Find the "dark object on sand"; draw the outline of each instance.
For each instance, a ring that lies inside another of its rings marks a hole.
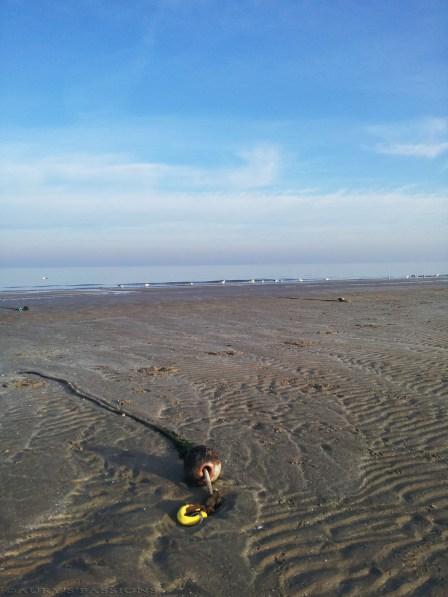
[[[132,412],[124,407],[126,401],[122,400],[115,405],[100,397],[91,394],[78,388],[74,383],[65,379],[34,370],[19,371],[20,374],[35,375],[43,379],[51,380],[62,384],[70,394],[94,403],[100,407],[121,416],[125,415],[131,419],[161,434],[172,442],[179,455],[184,461],[185,474],[188,482],[197,485],[207,485],[205,469],[208,470],[210,481],[214,481],[219,477],[221,470],[221,464],[217,452],[212,449],[202,445],[197,446],[179,435],[175,432],[155,423],[143,416]]]
[[[218,490],[213,489],[212,482],[218,478],[221,471],[221,463],[215,451],[203,445],[199,445],[192,448],[189,453],[185,456],[184,461],[185,475],[188,482],[207,486],[208,497],[203,504],[186,504],[180,507],[177,513],[177,521],[184,526],[191,526],[202,523],[205,518],[215,512],[222,505],[222,498]]]
[[[204,506],[207,513],[209,515],[213,513],[221,506],[223,499],[219,492],[216,490],[214,490],[212,495],[209,495],[206,501],[205,502]]]
[[[214,490],[212,494],[207,497],[206,501],[202,504],[198,503],[186,504],[180,507],[177,513],[177,521],[183,526],[194,526],[201,523],[209,516],[215,512],[222,505],[222,497],[217,490]]]
[[[199,445],[191,448],[184,456],[184,468],[186,481],[190,484],[201,485],[206,485],[207,481],[206,482],[205,470],[208,470],[210,481],[213,482],[217,480],[221,472],[221,463],[218,455],[216,451],[204,445]]]
[[[343,297],[338,297],[337,300],[339,302],[349,303],[350,301],[347,299]]]
[[[20,312],[25,311],[29,311],[29,307],[27,306],[20,306],[22,307],[17,307],[15,310]]]
[[[41,372],[33,370],[20,371],[20,374],[35,375],[41,378],[55,381],[63,385],[70,394],[89,401],[106,410],[121,416],[126,416],[147,427],[162,434],[173,443],[184,463],[185,478],[188,483],[207,486],[208,497],[204,504],[188,504],[181,506],[177,514],[177,521],[184,526],[191,526],[201,523],[208,515],[213,513],[222,504],[222,498],[218,491],[214,490],[211,483],[219,477],[222,466],[216,451],[203,445],[195,445],[180,436],[175,432],[156,424],[147,418],[132,412],[124,408],[125,400],[117,401],[117,406],[102,398],[91,394],[78,388],[73,382]]]
[[[217,490],[214,490],[212,494],[207,497],[206,501],[202,504],[198,503],[190,504],[186,504],[180,507],[177,513],[177,521],[183,526],[188,526],[186,527],[194,526],[201,523],[209,516],[215,512],[222,505],[222,497]]]

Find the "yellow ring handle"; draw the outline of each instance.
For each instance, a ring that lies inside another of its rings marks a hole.
[[[192,504],[185,504],[178,509],[177,516],[177,520],[181,525],[186,526],[193,526],[199,523],[204,519],[207,518],[207,514],[204,510],[200,510],[200,511],[192,515],[187,515],[186,512],[188,508],[192,506]]]

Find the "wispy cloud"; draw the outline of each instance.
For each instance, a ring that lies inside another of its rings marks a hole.
[[[377,153],[392,155],[402,156],[421,157],[430,159],[435,158],[447,152],[448,150],[448,140],[447,142],[435,143],[425,143],[407,144],[403,143],[393,144],[378,144],[375,148]]]
[[[410,122],[371,126],[367,129],[368,133],[383,140],[372,147],[376,153],[389,155],[433,159],[439,157],[448,151],[448,118],[438,118],[432,117]]]
[[[143,189],[147,191],[169,189],[183,190],[202,189],[231,190],[235,191],[268,187],[274,184],[278,178],[281,167],[281,154],[279,149],[272,145],[261,145],[239,153],[235,165],[227,168],[197,167],[189,165],[138,161],[133,160],[131,156],[112,154],[66,154],[58,157],[52,156],[41,157],[37,155],[11,158],[7,158],[7,151],[3,151],[3,157],[0,167],[0,174],[3,189],[13,194],[20,191],[35,192],[50,192],[67,188],[78,194],[87,189],[108,193],[119,186],[121,190],[134,191]]]

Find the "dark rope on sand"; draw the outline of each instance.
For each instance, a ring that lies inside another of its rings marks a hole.
[[[108,411],[121,416],[125,415],[136,422],[141,424],[150,429],[159,433],[172,442],[178,452],[180,458],[184,458],[191,448],[195,445],[177,434],[177,433],[155,423],[143,416],[135,414],[120,406],[115,406],[104,399],[93,395],[81,389],[71,382],[63,378],[52,376],[48,374],[33,370],[19,371],[20,374],[34,375],[47,380],[54,381],[62,385],[70,394],[91,402]]]

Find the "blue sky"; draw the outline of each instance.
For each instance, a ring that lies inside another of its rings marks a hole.
[[[20,265],[256,263],[447,260],[448,142],[448,7],[445,1],[234,0],[3,0],[0,4],[0,48],[1,200],[0,265]]]

